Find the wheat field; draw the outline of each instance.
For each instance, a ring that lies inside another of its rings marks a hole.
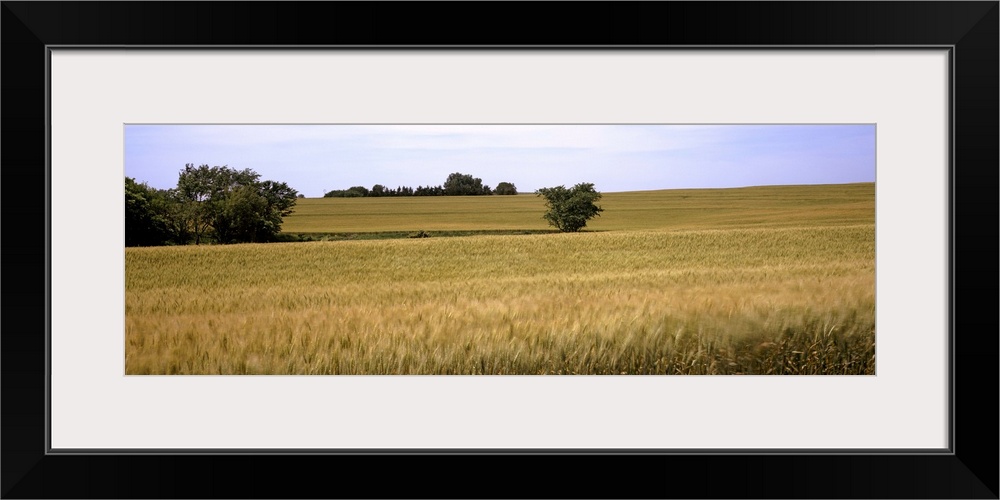
[[[569,234],[481,235],[432,238],[140,248],[125,248],[126,291],[125,368],[127,374],[775,374],[873,374],[875,370],[875,261],[874,184],[605,194],[603,216],[588,223],[588,232]],[[521,196],[302,200],[284,228],[290,232],[327,232],[417,230],[545,229],[538,198]]]
[[[874,223],[875,183],[833,185],[771,186],[729,189],[690,189],[605,193],[599,203],[606,211],[588,223],[587,229],[593,231],[629,230],[720,229],[737,229],[749,227],[795,227],[868,224]],[[553,230],[542,217],[545,210],[543,199],[531,194],[521,194],[513,196],[423,197],[379,198],[312,198],[299,200],[292,215],[286,218],[282,228],[285,233],[305,233],[395,231],[412,232],[420,230],[435,231],[520,230],[538,231]]]

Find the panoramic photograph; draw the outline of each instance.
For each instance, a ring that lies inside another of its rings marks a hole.
[[[875,228],[876,128],[874,124],[691,125],[599,124],[541,125],[209,125],[129,124],[124,127],[124,255],[125,275],[124,362],[126,375],[875,375]]]

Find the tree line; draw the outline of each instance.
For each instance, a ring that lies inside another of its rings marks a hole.
[[[334,190],[325,193],[323,197],[383,197],[406,196],[461,196],[484,195],[514,195],[518,194],[516,187],[512,182],[501,182],[492,190],[489,185],[484,185],[481,178],[456,172],[449,175],[442,185],[434,186],[419,186],[415,188],[404,186],[393,188],[388,187],[382,184],[376,184],[370,189],[363,186],[353,186],[346,189]]]
[[[593,183],[579,183],[568,189],[563,185],[535,190],[535,195],[545,199],[546,211],[542,218],[561,232],[577,232],[584,228],[589,220],[600,215],[605,210],[595,203],[602,198],[602,194],[596,190]],[[400,186],[393,191],[378,183],[370,190],[362,186],[355,186],[344,190],[327,192],[324,197],[374,197],[397,196],[461,196],[466,195],[517,194],[515,186],[507,182],[500,182],[495,191],[482,184],[482,180],[466,174],[452,173],[442,186],[410,188]]]
[[[250,169],[237,170],[227,167],[187,164],[179,174],[177,187],[169,189],[156,189],[125,176],[125,246],[176,245],[210,243],[236,243],[276,241],[284,217],[292,213],[299,194],[285,183],[261,179],[259,174]],[[595,203],[603,197],[591,183],[580,183],[568,189],[564,186],[538,189],[534,194],[546,200],[545,220],[562,232],[577,232],[604,210]],[[377,184],[371,190],[361,187],[351,187],[352,196],[420,196],[428,190],[440,196],[518,194],[513,184],[502,181],[494,191],[483,185],[481,179],[455,172],[449,176],[444,185],[431,188],[399,188],[391,190]],[[326,197],[338,196],[327,192]]]
[[[236,243],[273,241],[281,230],[282,218],[292,213],[298,193],[285,183],[261,179],[259,174],[250,169],[237,170],[230,167],[187,164],[179,175],[177,187],[169,189],[156,189],[125,176],[125,246],[176,245],[210,243]]]

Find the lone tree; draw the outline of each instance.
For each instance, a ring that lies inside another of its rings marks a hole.
[[[569,190],[563,186],[538,189],[535,195],[545,197],[548,210],[543,217],[553,226],[563,232],[576,232],[585,226],[588,220],[599,215],[604,209],[594,203],[600,199],[602,195],[595,190],[593,183],[578,183]]]
[[[496,187],[493,194],[500,195],[514,195],[518,194],[515,185],[509,182],[500,182]]]

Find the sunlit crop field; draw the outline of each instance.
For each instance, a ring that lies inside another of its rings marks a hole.
[[[588,223],[587,229],[593,231],[703,229],[762,227],[792,227],[869,224],[874,223],[875,188],[873,183],[809,186],[776,186],[730,189],[669,190],[620,193],[605,193],[599,203],[606,211]],[[543,199],[531,194],[514,196],[418,197],[386,198],[331,198],[299,199],[293,214],[284,219],[283,231],[289,233],[400,231],[551,230],[542,216],[545,210]]]
[[[142,248],[126,248],[126,374],[873,374],[875,369],[875,268],[874,184],[861,185],[605,194],[605,213],[581,233]],[[541,206],[533,196],[474,198],[413,198],[300,200],[298,215],[286,219],[288,231],[319,232],[436,229],[544,229]],[[475,213],[447,209],[464,203],[494,204]],[[355,214],[364,224],[338,215],[358,202]]]

